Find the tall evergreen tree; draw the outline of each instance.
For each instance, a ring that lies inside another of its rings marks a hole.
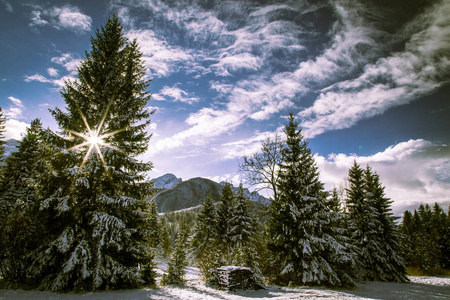
[[[296,284],[313,284],[335,285],[352,284],[351,277],[347,276],[339,278],[339,273],[335,271],[337,265],[346,263],[349,259],[344,246],[338,243],[334,237],[323,228],[329,229],[331,215],[325,204],[327,194],[324,190],[323,184],[319,181],[319,172],[312,154],[307,142],[304,138],[292,113],[284,131],[287,137],[286,144],[282,151],[283,161],[280,167],[280,179],[278,185],[279,194],[278,201],[273,201],[271,205],[271,217],[269,225],[269,232],[271,239],[270,246],[276,256],[280,256],[280,272],[277,279],[282,283],[292,282]]]
[[[39,250],[33,266],[35,279],[41,282],[40,288],[55,291],[74,289],[96,289],[133,287],[152,282],[152,256],[149,247],[151,235],[149,204],[145,200],[152,191],[152,184],[145,180],[144,174],[151,169],[151,164],[138,161],[135,157],[146,151],[150,137],[146,131],[150,113],[145,107],[151,96],[147,90],[149,82],[144,80],[145,68],[136,41],[128,41],[124,36],[118,17],[114,14],[91,40],[92,48],[78,69],[78,80],[67,81],[61,93],[66,103],[66,110],[50,110],[61,130],[58,135],[53,133],[51,141],[56,154],[49,159],[53,169],[44,176],[40,183],[41,208],[51,222],[49,239]]]
[[[235,207],[230,222],[231,227],[230,234],[232,254],[231,252],[232,259],[232,263],[241,266],[250,267],[255,273],[261,273],[259,266],[259,259],[257,251],[259,242],[256,230],[256,223],[250,212],[249,199],[245,197],[242,185],[238,189],[235,201]]]
[[[196,263],[202,273],[204,278],[207,280],[209,279],[209,270],[216,266],[220,266],[220,254],[217,250],[218,239],[217,228],[217,214],[211,195],[208,195],[206,199],[203,203],[200,211],[197,216],[191,239],[192,252],[191,255],[193,256]]]
[[[1,262],[0,267],[3,278],[9,281],[25,282],[28,278],[27,273],[27,269],[30,262],[30,252],[38,246],[41,240],[42,234],[42,224],[38,221],[39,209],[34,182],[39,174],[44,171],[45,165],[43,160],[45,156],[45,144],[42,125],[38,118],[31,122],[31,124],[22,140],[17,147],[18,151],[12,153],[6,160],[6,165],[4,169],[4,178],[0,183],[0,205],[1,209],[0,226],[0,258]]]
[[[413,215],[410,211],[405,211],[403,221],[401,225],[401,231],[404,235],[403,244],[405,251],[406,263],[409,268],[424,275],[440,275],[444,274],[444,269],[448,268],[450,239],[449,220],[439,205],[436,202],[432,210],[429,204],[423,205],[422,203],[416,211],[415,209]]]
[[[231,263],[231,231],[232,227],[231,224],[231,220],[233,216],[234,200],[234,195],[232,187],[230,183],[226,183],[223,187],[218,209],[217,214],[217,236],[219,244],[218,244],[220,249],[225,256],[226,263]]]
[[[365,172],[355,161],[352,167],[350,168],[348,177],[349,185],[346,202],[348,211],[348,223],[351,234],[352,243],[358,250],[358,261],[361,266],[358,271],[358,276],[359,280],[385,280],[384,276],[383,267],[386,262],[386,254],[382,246],[382,238],[380,234],[381,223],[379,222],[378,213],[375,208],[375,200],[371,192],[367,192],[366,182],[371,182],[372,172]]]
[[[158,220],[157,207],[154,198],[150,201],[149,208],[149,210],[148,225],[150,229],[149,235],[150,245],[152,248],[156,249],[159,244],[160,244],[161,240],[159,224]]]
[[[186,273],[185,269],[188,265],[186,251],[188,241],[189,231],[187,227],[186,223],[182,223],[178,232],[174,249],[170,258],[168,262],[168,268],[167,273],[164,274],[161,282],[163,285],[168,284],[184,284],[184,277]]]
[[[5,152],[4,143],[5,145],[4,136],[5,128],[6,118],[4,115],[3,109],[0,106],[0,162],[4,159],[3,156]]]
[[[171,251],[171,238],[169,232],[168,225],[165,217],[163,215],[159,220],[158,225],[159,223],[158,227],[160,231],[159,236],[160,243],[159,244],[160,254],[165,257],[168,257]]]
[[[366,196],[373,205],[380,227],[378,227],[378,234],[380,238],[380,247],[383,251],[385,255],[382,267],[383,273],[378,275],[378,278],[386,281],[407,282],[406,273],[406,268],[404,264],[404,260],[401,254],[401,236],[396,221],[398,218],[393,216],[391,209],[392,200],[386,197],[378,174],[372,171],[371,166],[367,166],[365,173]]]

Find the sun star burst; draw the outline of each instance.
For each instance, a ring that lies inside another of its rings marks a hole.
[[[92,130],[87,121],[82,111],[79,108],[79,112],[82,118],[83,122],[85,126],[85,133],[82,133],[67,129],[72,135],[82,138],[84,141],[66,150],[73,150],[87,148],[86,153],[81,164],[80,169],[83,169],[84,166],[93,153],[97,153],[100,160],[105,168],[106,170],[107,166],[104,157],[101,150],[103,148],[108,148],[117,151],[122,152],[121,150],[106,142],[107,138],[125,130],[126,129],[115,130],[117,131],[103,133],[102,131],[105,119],[109,110],[109,106],[106,111],[96,129]]]

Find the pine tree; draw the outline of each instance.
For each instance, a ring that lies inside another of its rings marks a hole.
[[[233,190],[231,184],[227,183],[223,187],[221,196],[217,213],[217,224],[216,222],[218,238],[219,247],[225,257],[225,261],[230,264],[231,260],[231,219],[233,216],[234,199],[234,195]]]
[[[371,198],[380,226],[378,229],[381,240],[381,248],[385,254],[385,261],[382,267],[383,271],[383,274],[378,274],[379,278],[386,281],[406,282],[409,281],[406,276],[406,268],[404,264],[404,260],[401,254],[401,236],[396,221],[398,218],[393,216],[391,209],[392,200],[386,197],[378,174],[372,171],[372,169],[368,165],[365,172],[366,184],[366,197]]]
[[[4,115],[3,109],[0,106],[0,162],[4,159],[3,156],[5,152],[4,143],[5,145],[4,136],[5,128],[6,118]]]
[[[235,201],[235,206],[233,210],[233,215],[230,221],[231,229],[230,231],[232,263],[236,265],[248,267],[257,273],[261,273],[259,266],[259,259],[257,251],[258,245],[260,243],[257,236],[255,220],[253,218],[250,213],[249,200],[245,197],[242,185],[238,189]]]
[[[448,240],[444,241],[440,238],[448,236],[448,227],[444,226],[438,221],[436,217],[441,214],[440,209],[436,206],[433,212],[430,206],[421,204],[417,210],[414,210],[411,225],[407,227],[403,225],[403,233],[408,227],[410,232],[410,238],[412,247],[409,255],[408,266],[425,275],[442,275],[445,262],[448,257],[445,256],[448,251],[446,246],[443,252],[441,246],[450,244]]]
[[[160,229],[158,221],[157,207],[154,198],[152,198],[149,205],[150,209],[149,210],[149,218],[148,225],[150,229],[149,236],[150,243],[150,247],[156,249],[157,247],[160,243],[161,242]]]
[[[339,277],[335,267],[341,263],[345,264],[348,258],[345,248],[331,235],[323,228],[329,228],[330,214],[325,204],[327,194],[324,190],[323,185],[319,180],[319,173],[312,154],[292,114],[284,131],[287,137],[286,144],[282,151],[283,157],[283,162],[280,166],[280,179],[278,185],[279,197],[278,201],[273,201],[270,208],[271,216],[269,227],[271,242],[270,247],[274,254],[280,257],[280,272],[278,276],[278,281],[285,284],[289,282],[296,284],[314,284],[334,285],[353,284],[345,281],[351,277]]]
[[[159,247],[160,249],[160,253],[163,257],[167,257],[170,255],[171,251],[171,238],[169,233],[168,226],[166,219],[163,215],[158,223],[160,231],[159,235],[160,239]]]
[[[400,231],[402,235],[402,239],[401,241],[402,245],[401,249],[402,251],[402,255],[404,258],[406,267],[411,267],[411,260],[415,245],[413,243],[414,227],[413,220],[413,216],[410,211],[406,210],[403,215],[402,222],[399,227]]]
[[[360,265],[358,272],[358,276],[359,280],[386,280],[383,268],[386,262],[386,254],[382,246],[381,225],[379,221],[379,215],[375,208],[375,200],[372,193],[371,188],[366,186],[367,182],[372,183],[372,172],[365,172],[355,161],[352,167],[350,168],[348,177],[349,185],[346,202],[348,211],[348,223],[353,245],[358,249],[358,261]]]
[[[217,227],[217,214],[211,195],[208,195],[206,199],[203,203],[200,211],[197,216],[196,221],[192,235],[191,242],[192,249],[191,253],[205,280],[208,281],[210,276],[209,270],[215,267],[219,267],[221,264],[219,251],[217,251],[218,240]]]
[[[41,208],[49,221],[49,238],[39,250],[33,265],[35,279],[41,282],[40,288],[55,291],[74,289],[97,289],[134,287],[153,282],[151,270],[153,266],[150,248],[151,219],[149,203],[145,201],[152,190],[152,184],[145,180],[144,174],[151,169],[151,164],[138,161],[136,157],[146,151],[150,137],[146,131],[151,113],[145,107],[151,96],[146,90],[150,82],[144,80],[145,69],[136,41],[127,41],[117,17],[113,15],[91,40],[92,48],[78,69],[78,80],[67,81],[61,93],[66,103],[66,110],[55,109],[51,111],[60,129],[59,134],[52,134],[51,142],[55,153],[49,160],[53,169],[40,179]]]
[[[174,250],[168,262],[168,268],[167,273],[164,274],[162,278],[161,284],[165,285],[168,284],[176,284],[180,285],[184,284],[184,277],[186,273],[185,269],[188,265],[187,260],[186,250],[187,246],[187,241],[189,234],[186,223],[181,224],[179,232],[178,231]]]
[[[6,165],[4,171],[5,176],[0,185],[1,218],[0,227],[0,260],[2,261],[0,267],[4,279],[9,281],[24,282],[28,280],[27,269],[30,263],[29,254],[39,245],[42,235],[42,224],[38,221],[39,209],[34,182],[39,174],[44,171],[45,144],[42,125],[38,118],[31,122],[31,124],[22,140],[17,147],[18,151],[11,154],[6,160]]]

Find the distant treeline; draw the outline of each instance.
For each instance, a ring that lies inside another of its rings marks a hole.
[[[439,204],[435,203],[432,209],[429,204],[422,205],[412,213],[408,210],[404,212],[403,219],[400,228],[403,235],[402,244],[405,260],[409,273],[428,275],[449,275],[450,271],[450,211],[446,214]]]

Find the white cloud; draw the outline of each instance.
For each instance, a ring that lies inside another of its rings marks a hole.
[[[210,66],[211,69],[214,70],[217,75],[222,76],[227,76],[231,75],[228,70],[235,71],[243,69],[248,70],[252,70],[256,71],[261,67],[262,61],[260,58],[256,57],[249,53],[241,53],[234,55],[226,55],[222,58],[221,58],[219,62]]]
[[[64,29],[70,30],[76,33],[82,33],[90,31],[91,29],[92,18],[82,13],[78,7],[74,6],[67,5],[62,7],[54,7],[47,9],[43,9],[38,7],[32,12],[32,16],[30,26],[46,26],[48,25],[59,30]]]
[[[58,77],[59,73],[59,71],[57,69],[53,68],[48,68],[47,71],[49,75],[49,76],[54,77]]]
[[[420,140],[411,140],[389,147],[383,151],[370,156],[362,156],[339,154],[335,154],[325,157],[316,155],[316,161],[320,170],[320,176],[327,189],[340,185],[348,175],[348,171],[355,160],[363,169],[368,164],[378,173],[385,188],[386,195],[393,200],[392,208],[396,214],[401,214],[404,210],[416,207],[421,203],[431,203],[438,202],[446,206],[450,203],[450,173],[444,166],[450,166],[450,146],[435,144],[428,141],[419,139]]]
[[[164,97],[157,93],[153,93],[151,96],[151,100],[160,101],[165,101],[166,99]]]
[[[175,101],[191,104],[199,101],[200,99],[175,86],[170,87],[166,86],[164,86],[157,95],[156,99],[154,100],[163,100],[167,99],[167,97],[170,97]]]
[[[218,149],[218,159],[221,160],[239,159],[245,156],[249,156],[261,151],[261,146],[262,142],[266,141],[268,137],[273,137],[275,132],[257,132],[249,138],[242,139],[237,141],[226,143],[221,144]],[[281,135],[281,127],[276,132]]]
[[[9,99],[9,100],[13,102],[13,104],[17,106],[22,108],[24,107],[22,102],[21,100],[11,96],[7,98]]]
[[[12,139],[21,140],[23,135],[26,133],[26,129],[29,124],[13,119],[7,118],[6,122],[5,123],[5,130],[6,130],[4,134],[5,138],[5,140]]]
[[[27,76],[26,75],[24,80],[27,82],[36,81],[44,83],[49,83],[52,81],[39,74],[35,74],[33,75]]]
[[[40,74],[29,75],[25,76],[25,82],[37,81],[43,83],[51,83],[58,88],[65,86],[65,81],[76,81],[77,69],[83,60],[79,58],[77,54],[69,53],[63,53],[62,55],[51,58],[51,62],[63,66],[69,74],[62,76],[60,75],[58,70],[54,68],[48,68],[47,72],[51,78],[46,77]]]
[[[78,68],[82,61],[83,60],[79,58],[77,54],[69,53],[63,53],[62,55],[53,57],[51,60],[54,63],[64,66],[65,69],[73,75],[76,74]],[[53,76],[52,74],[49,75]]]
[[[11,96],[7,98],[13,103],[6,109],[5,110],[5,115],[7,118],[8,119],[18,119],[22,118],[22,117],[24,106],[21,100]]]
[[[127,38],[131,39],[136,39],[139,44],[140,50],[143,54],[143,59],[150,72],[151,76],[162,77],[168,76],[170,74],[175,71],[175,65],[188,63],[194,59],[189,52],[179,47],[169,45],[167,42],[157,37],[153,31],[149,29],[143,29],[135,30],[133,29],[126,33]]]

